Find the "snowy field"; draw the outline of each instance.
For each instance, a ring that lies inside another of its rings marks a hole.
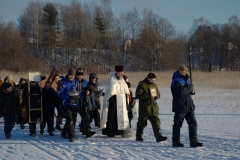
[[[51,137],[46,132],[42,135],[39,134],[39,123],[37,127],[38,138],[34,138],[29,136],[28,124],[26,130],[21,130],[18,124],[13,128],[12,137],[10,140],[5,139],[3,128],[3,119],[0,119],[0,159],[4,160],[23,159],[27,160],[38,159],[97,159],[134,159],[138,160],[143,159],[202,159],[232,159],[230,160],[240,159],[240,90],[234,90],[210,88],[204,87],[196,88],[196,94],[193,98],[196,106],[196,116],[198,124],[198,138],[200,142],[204,143],[204,147],[198,148],[189,148],[188,127],[185,120],[181,132],[181,141],[185,146],[182,148],[175,148],[171,146],[172,142],[171,138],[172,136],[173,114],[171,111],[171,104],[172,98],[170,88],[165,87],[163,88],[159,88],[161,93],[161,98],[157,101],[160,108],[160,112],[159,116],[162,124],[161,125],[163,135],[168,137],[167,141],[159,143],[156,143],[151,126],[150,122],[148,122],[148,126],[144,129],[144,142],[139,142],[135,141],[135,136],[137,117],[134,117],[132,124],[132,137],[128,138],[123,138],[119,137],[111,138],[102,135],[100,130],[96,128],[92,125],[93,130],[97,131],[97,134],[93,137],[86,140],[84,136],[80,134],[78,127],[76,124],[76,141],[71,143],[67,140],[60,137],[60,131],[54,131],[55,136]],[[80,117],[78,116],[77,124],[79,123]],[[136,88],[131,88],[134,93]]]

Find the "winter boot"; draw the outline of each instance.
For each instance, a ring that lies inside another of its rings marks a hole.
[[[141,128],[137,127],[136,134],[136,141],[139,141],[141,142],[145,139],[142,138],[143,132],[143,128]]]
[[[88,130],[86,134],[86,139],[91,137],[97,133],[93,131],[91,131],[91,128],[88,128]]]
[[[167,137],[162,136],[161,132],[160,127],[153,127],[153,131],[156,138],[156,142],[159,142],[167,140]]]
[[[190,147],[203,147],[203,143],[198,142],[198,140],[194,139],[196,140],[191,140],[190,138]]]
[[[59,122],[56,121],[56,124],[55,129],[59,130],[57,131],[62,131],[62,129]]]
[[[202,147],[203,145],[203,143],[199,143],[197,139],[197,126],[196,125],[194,126],[189,126],[189,133],[190,143],[190,147]]]
[[[184,145],[179,141],[173,141],[172,144],[173,147],[184,147]]]
[[[37,133],[30,133],[30,136],[38,138],[36,137],[38,137]]]
[[[5,134],[6,139],[10,139],[11,138],[11,134]]]
[[[25,124],[20,124],[20,128],[23,130],[27,128],[23,125]]]
[[[175,147],[184,147],[184,146],[180,141],[180,128],[176,127],[173,126],[172,129],[172,146]]]
[[[61,137],[65,139],[68,139],[68,135],[65,135],[61,134]]]
[[[74,142],[75,140],[75,138],[71,138],[70,140],[69,138],[69,142]]]
[[[55,135],[51,132],[50,131],[49,136],[53,136]]]

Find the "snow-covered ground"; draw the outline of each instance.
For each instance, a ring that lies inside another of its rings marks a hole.
[[[181,132],[181,141],[185,146],[182,148],[175,148],[171,146],[172,142],[171,138],[172,136],[173,113],[171,111],[171,103],[172,97],[170,92],[170,88],[165,87],[160,89],[161,97],[158,101],[160,112],[159,116],[161,120],[161,126],[163,135],[168,137],[167,141],[159,143],[156,143],[151,126],[150,122],[148,122],[148,126],[144,129],[144,142],[139,142],[135,141],[135,134],[137,117],[134,117],[132,124],[132,137],[128,138],[123,138],[119,137],[111,138],[102,135],[100,130],[96,128],[92,125],[93,130],[97,131],[97,134],[93,137],[86,140],[84,136],[80,134],[77,124],[76,126],[76,132],[77,138],[75,142],[71,143],[67,140],[60,137],[60,131],[54,131],[55,136],[51,137],[46,132],[42,135],[39,134],[39,123],[37,127],[38,138],[29,137],[28,126],[26,130],[21,130],[18,124],[15,126],[12,132],[12,139],[5,139],[2,120],[0,118],[0,159],[28,159],[48,159],[46,160],[55,159],[138,159],[136,160],[145,159],[210,159],[240,159],[240,90],[233,90],[210,88],[204,87],[196,88],[196,94],[193,98],[196,106],[196,116],[198,124],[198,138],[200,142],[204,143],[204,147],[198,148],[189,148],[188,128],[185,120]],[[136,88],[131,88],[134,93]],[[77,123],[79,123],[80,117],[78,117]]]

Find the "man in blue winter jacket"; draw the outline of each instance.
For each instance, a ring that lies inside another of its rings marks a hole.
[[[63,116],[65,116],[66,120],[66,122],[63,128],[61,135],[64,138],[69,139],[70,142],[73,142],[75,139],[75,126],[77,114],[79,103],[80,96],[80,92],[78,89],[78,82],[75,78],[75,70],[71,68],[68,71],[66,76],[62,81],[58,89],[58,96],[64,101],[62,102],[63,108]]]
[[[186,119],[188,126],[189,131],[190,147],[202,147],[204,143],[199,143],[197,139],[197,122],[196,120],[194,110],[195,112],[195,106],[192,99],[191,95],[195,95],[194,86],[190,82],[190,81],[189,77],[187,73],[188,69],[185,65],[180,65],[177,71],[174,72],[172,77],[171,90],[173,98],[172,105],[172,112],[175,112],[174,118],[174,122],[172,134],[172,146],[175,147],[184,147],[184,146],[180,141],[180,130],[182,126],[184,119]]]

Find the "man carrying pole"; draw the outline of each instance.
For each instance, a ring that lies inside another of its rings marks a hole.
[[[190,146],[191,147],[202,147],[204,143],[199,143],[197,137],[197,123],[194,111],[195,111],[195,106],[194,104],[191,96],[195,94],[193,85],[190,81],[189,75],[187,73],[188,69],[185,65],[181,65],[177,68],[179,69],[173,73],[171,86],[171,90],[173,98],[172,105],[172,112],[175,112],[174,116],[174,120],[172,135],[172,146],[175,147],[184,147],[184,146],[180,141],[180,130],[183,122],[185,118],[187,120],[189,132]],[[190,71],[190,78],[191,76],[191,48],[189,49]]]

